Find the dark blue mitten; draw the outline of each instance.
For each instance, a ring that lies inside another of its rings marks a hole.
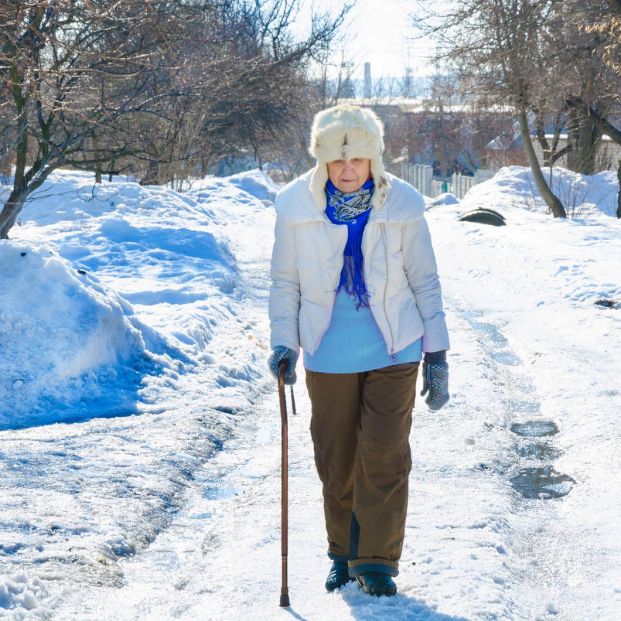
[[[448,364],[446,361],[446,351],[434,352],[426,353],[424,357],[422,370],[423,378],[423,386],[421,396],[428,395],[425,401],[430,409],[434,410],[438,410],[446,404],[450,397],[448,391]]]
[[[268,365],[270,370],[276,379],[278,379],[278,372],[280,363],[283,359],[287,362],[287,366],[285,374],[285,384],[295,384],[297,378],[295,368],[298,357],[296,352],[285,346],[276,346],[273,351],[268,361]]]

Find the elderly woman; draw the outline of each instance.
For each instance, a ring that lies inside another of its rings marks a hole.
[[[283,188],[276,199],[277,215],[271,269],[272,284],[269,301],[272,354],[268,363],[275,376],[281,360],[287,361],[286,384],[296,382],[295,369],[301,346],[312,413],[310,426],[317,470],[322,483],[328,550],[332,564],[325,586],[330,592],[355,579],[370,595],[396,594],[395,578],[403,544],[411,462],[409,436],[419,362],[423,359],[423,392],[429,407],[437,410],[449,400],[446,355],[449,343],[438,275],[421,195],[411,185],[383,171],[383,126],[372,110],[343,104],[318,113],[313,122],[310,150],[317,162],[315,167]]]

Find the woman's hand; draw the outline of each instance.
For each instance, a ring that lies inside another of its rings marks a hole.
[[[448,391],[448,364],[446,361],[446,351],[432,352],[425,353],[422,369],[423,377],[423,386],[421,396],[428,395],[425,401],[430,409],[434,410],[438,410],[444,406],[448,401],[450,397]]]
[[[285,374],[285,384],[295,384],[297,378],[295,370],[298,354],[289,348],[284,346],[276,346],[273,351],[268,361],[268,365],[270,370],[276,379],[278,379],[279,367],[281,361],[284,360],[287,362],[287,366]]]

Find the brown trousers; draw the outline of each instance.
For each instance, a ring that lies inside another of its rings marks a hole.
[[[371,571],[377,571],[396,576],[403,544],[408,497],[408,480],[411,464],[409,441],[416,382],[419,363],[405,363],[366,372],[341,374],[306,371],[306,381],[312,408],[310,429],[314,445],[315,462],[323,487],[324,509],[330,559],[348,560],[350,575],[354,576]]]

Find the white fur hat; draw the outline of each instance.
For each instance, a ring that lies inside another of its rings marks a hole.
[[[325,186],[328,179],[327,163],[335,160],[359,158],[370,159],[370,167],[375,186],[372,202],[373,206],[379,207],[383,204],[389,187],[381,157],[384,149],[382,122],[371,109],[346,104],[342,104],[320,111],[315,115],[311,131],[310,152],[318,161],[311,177],[311,190],[319,207],[324,208],[326,203]]]

